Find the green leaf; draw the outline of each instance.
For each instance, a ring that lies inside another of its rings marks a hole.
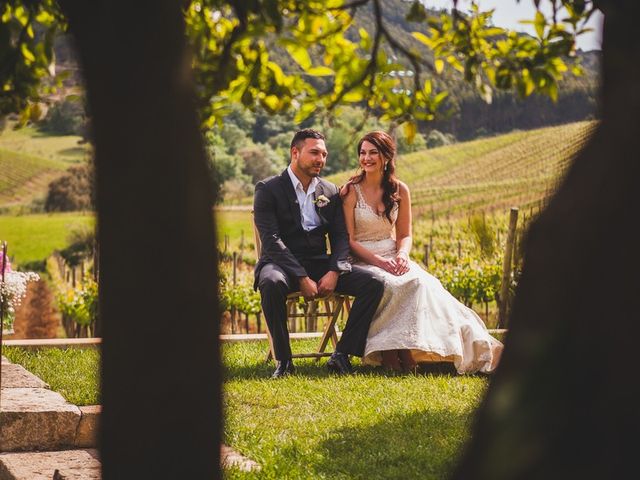
[[[20,47],[21,51],[22,54],[25,60],[26,65],[30,65],[34,62],[35,62],[36,58],[33,53],[29,50],[29,48],[26,43],[21,43]]]
[[[414,121],[409,121],[404,123],[403,128],[404,126],[404,132],[406,139],[409,144],[412,144],[417,132],[417,127]]]
[[[312,62],[310,56],[308,52],[305,48],[298,44],[292,42],[288,42],[284,45],[286,49],[294,61],[301,67],[306,71],[307,70],[312,67]]]
[[[535,30],[538,37],[541,41],[544,37],[544,31],[546,24],[546,20],[544,16],[541,11],[537,10],[535,18],[534,23]]]
[[[275,95],[267,95],[266,97],[262,99],[263,104],[270,110],[275,112],[276,110],[277,112],[280,102],[279,98]]]
[[[323,66],[318,66],[307,69],[307,73],[313,76],[330,76],[335,74],[335,73],[331,68]]]
[[[351,102],[353,103],[362,101],[364,98],[364,96],[362,92],[358,90],[353,90],[346,93],[343,97],[343,101],[347,102]]]
[[[433,43],[431,39],[422,33],[420,32],[412,32],[412,36],[422,43],[431,48]]]
[[[302,105],[296,114],[294,118],[294,123],[300,123],[304,121],[316,111],[317,107],[315,103],[308,102]]]

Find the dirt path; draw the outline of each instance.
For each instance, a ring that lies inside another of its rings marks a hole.
[[[55,310],[53,295],[47,284],[44,280],[28,283],[27,293],[20,306],[16,311],[16,316],[14,324],[14,333],[5,337],[6,339],[43,338],[53,338],[57,337],[60,324],[60,314]]]

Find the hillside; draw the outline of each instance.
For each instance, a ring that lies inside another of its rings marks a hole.
[[[411,190],[414,217],[440,218],[465,216],[471,211],[501,212],[512,206],[528,208],[538,205],[552,192],[569,164],[595,127],[597,122],[579,122],[561,126],[516,132],[413,153],[397,159],[397,176],[408,184]],[[327,178],[337,184],[343,184],[353,172],[344,172]]]
[[[51,136],[43,134],[32,128],[26,128],[18,130],[8,128],[0,133],[0,207],[27,203],[35,198],[45,196],[49,182],[58,177],[69,165],[82,161],[88,153],[89,146],[77,144],[80,137],[74,136]]]

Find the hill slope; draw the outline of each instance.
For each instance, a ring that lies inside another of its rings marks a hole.
[[[86,145],[78,145],[79,136],[51,136],[45,135],[32,128],[25,128],[18,130],[6,129],[0,133],[0,206],[5,206],[26,203],[36,197],[45,196],[49,182],[61,175],[69,165],[83,161],[90,147]]]
[[[396,171],[398,178],[406,182],[411,188],[414,217],[458,217],[467,215],[471,211],[503,211],[512,206],[526,208],[538,205],[552,192],[575,155],[588,139],[597,122],[578,122],[566,125],[512,133],[409,154],[398,158]],[[327,178],[337,184],[343,184],[353,172],[344,172]]]

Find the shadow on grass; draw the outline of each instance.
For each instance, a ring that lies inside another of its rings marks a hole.
[[[58,151],[58,154],[64,156],[69,156],[78,157],[78,159],[82,159],[87,153],[86,149],[83,147],[73,147],[64,149]]]
[[[469,430],[470,415],[446,410],[438,410],[395,416],[372,425],[343,428],[332,433],[329,438],[320,444],[319,453],[308,464],[310,478],[379,479],[402,479],[415,478],[440,480],[447,478],[456,462]],[[296,452],[291,451],[290,455],[295,456]],[[285,450],[282,455],[289,455]]]
[[[416,372],[408,373],[401,373],[387,372],[380,367],[376,367],[360,365],[358,360],[353,361],[355,374],[378,375],[388,377],[411,375],[456,376],[457,373],[452,363],[438,363],[424,364],[419,366]],[[275,368],[275,361],[263,362],[248,361],[247,363],[238,363],[226,364],[224,370],[224,376],[225,380],[246,380],[251,379],[270,378]],[[328,372],[326,365],[329,357],[321,359],[318,363],[312,359],[294,359],[294,363],[296,370],[295,376],[314,378],[323,378],[334,374]]]

